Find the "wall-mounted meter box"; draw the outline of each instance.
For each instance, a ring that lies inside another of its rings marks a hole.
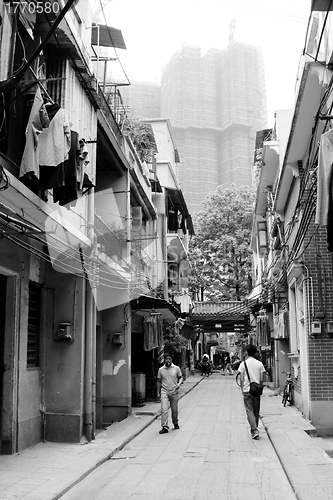
[[[72,326],[70,323],[64,322],[58,324],[54,335],[54,340],[60,342],[65,341],[69,343],[73,343],[74,342],[74,338],[72,330]]]
[[[112,336],[112,344],[120,346],[123,344],[123,334],[121,333],[113,333]]]
[[[312,322],[311,325],[311,334],[316,335],[321,333],[321,323],[319,322]]]

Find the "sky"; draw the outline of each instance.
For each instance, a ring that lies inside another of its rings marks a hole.
[[[219,49],[225,48],[228,42],[230,21],[236,19],[234,40],[261,47],[263,53],[266,81],[266,93],[268,113],[268,127],[273,125],[275,110],[292,108],[294,104],[294,89],[299,61],[304,47],[307,25],[310,14],[310,0],[169,0],[165,2],[160,0],[103,0],[106,21],[108,25],[121,30],[128,50],[116,49],[120,63],[114,62],[113,79],[121,81],[142,81],[160,82],[162,70],[172,55],[184,44],[199,46],[204,51],[211,47]],[[100,12],[99,19],[103,22],[103,16]]]

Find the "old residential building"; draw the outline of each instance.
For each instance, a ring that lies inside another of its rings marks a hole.
[[[94,438],[95,430],[127,417],[131,413],[133,392],[132,361],[140,355],[131,344],[135,333],[144,336],[146,316],[156,307],[161,327],[174,322],[180,312],[168,301],[166,264],[167,256],[166,210],[158,207],[156,192],[161,189],[155,166],[156,146],[152,131],[149,151],[142,151],[131,134],[125,134],[126,113],[117,87],[105,96],[95,76],[93,62],[98,50],[89,1],[83,0],[75,4],[70,1],[50,2],[50,12],[34,12],[35,3],[29,1],[26,13],[8,3],[1,2],[0,119],[1,127],[0,162],[0,453],[14,453],[44,440],[53,441],[79,442],[83,436],[89,441]],[[100,25],[101,40],[122,49],[126,47],[120,30]],[[182,205],[186,229],[191,223],[187,208]],[[164,343],[160,336],[158,344],[145,346],[153,352]],[[163,224],[159,225],[159,209],[164,215]],[[137,309],[146,310],[139,319]]]
[[[331,192],[332,172],[332,59],[333,41],[331,29],[333,7],[329,1],[313,0],[311,4],[311,17],[304,52],[297,76],[294,110],[276,112],[274,129],[257,136],[256,165],[258,177],[258,186],[253,229],[254,272],[255,286],[250,298],[255,304],[253,311],[257,325],[257,341],[262,347],[270,349],[273,354],[275,384],[282,389],[285,378],[284,372],[291,371],[294,385],[294,403],[317,429],[318,434],[333,434],[333,311],[332,224],[331,220],[332,200]],[[259,335],[265,321],[266,335],[264,343]]]

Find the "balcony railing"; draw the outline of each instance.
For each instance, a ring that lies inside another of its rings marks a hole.
[[[127,111],[124,105],[119,89],[116,86],[110,88],[106,95],[98,84],[98,90],[99,104],[101,109],[117,138],[119,139],[123,129],[124,123],[126,119]]]
[[[95,213],[94,220],[94,228],[97,238],[97,243],[100,245],[100,249],[109,257],[114,258],[116,257],[117,261],[122,259],[122,247],[125,240],[119,238],[115,232]]]

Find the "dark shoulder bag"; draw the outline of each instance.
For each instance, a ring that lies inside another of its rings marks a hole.
[[[262,395],[264,386],[263,385],[256,382],[251,382],[248,369],[245,360],[244,363],[248,379],[250,383],[250,389],[249,393],[253,396],[260,396]]]

